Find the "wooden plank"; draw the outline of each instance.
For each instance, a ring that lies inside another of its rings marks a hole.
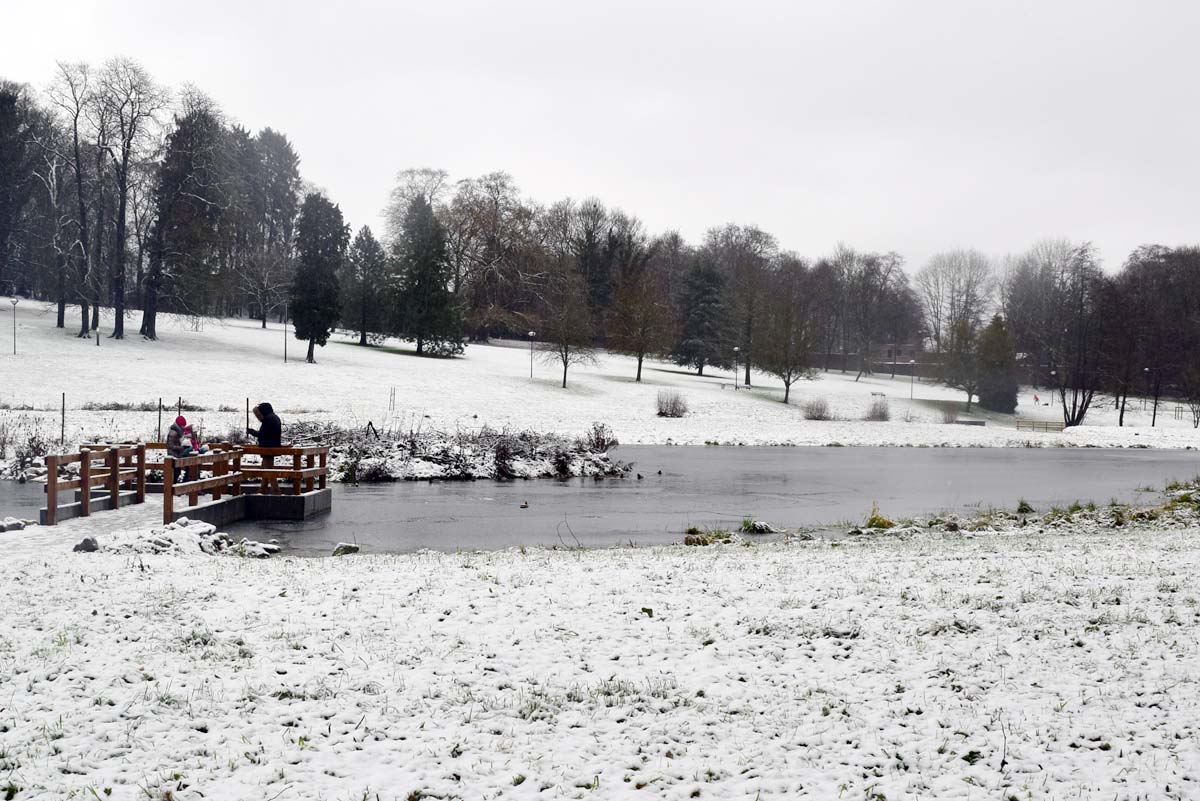
[[[172,490],[176,496],[185,495],[194,496],[201,492],[220,487],[230,486],[235,480],[242,478],[240,474],[232,473],[202,479],[190,480],[173,485]],[[164,496],[167,492],[167,484],[164,475]]]

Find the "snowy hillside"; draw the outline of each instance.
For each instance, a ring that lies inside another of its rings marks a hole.
[[[53,309],[26,302],[18,308],[18,356],[11,356],[11,330],[0,323],[0,403],[12,408],[0,414],[15,429],[38,427],[57,440],[61,393],[66,392],[68,438],[154,437],[158,414],[105,409],[120,404],[172,404],[180,396],[206,410],[188,414],[211,437],[244,425],[245,400],[270,400],[287,420],[324,419],[343,425],[454,430],[494,427],[578,435],[593,421],[605,421],[625,443],[729,444],[1082,445],[1197,447],[1200,437],[1188,419],[1175,420],[1172,403],[1161,406],[1157,428],[1149,428],[1149,413],[1138,406],[1127,412],[1126,428],[1118,428],[1112,406],[1098,403],[1086,426],[1061,434],[1017,433],[1013,416],[970,414],[988,422],[984,428],[943,423],[943,407],[964,404],[964,394],[943,386],[877,375],[854,382],[854,374],[831,373],[794,385],[790,405],[782,405],[782,385],[771,377],[756,374],[752,391],[735,391],[729,371],[699,377],[668,363],[648,362],[642,384],[634,383],[635,363],[628,357],[604,354],[596,365],[572,368],[564,391],[559,367],[535,356],[532,380],[528,345],[519,342],[468,346],[464,356],[450,360],[415,358],[410,344],[391,341],[383,348],[361,348],[343,336],[317,352],[318,365],[304,364],[302,343],[289,340],[290,363],[283,364],[284,331],[276,324],[263,331],[254,320],[197,320],[167,316],[159,322],[160,341],[150,343],[134,335],[124,341],[82,340],[54,327]],[[691,410],[682,420],[656,416],[656,395],[663,389],[680,391]],[[1033,406],[1033,390],[1023,388],[1017,417],[1060,421],[1057,407]],[[891,421],[866,423],[861,418],[879,393],[888,398]],[[825,400],[835,421],[806,421],[801,405],[813,399]]]

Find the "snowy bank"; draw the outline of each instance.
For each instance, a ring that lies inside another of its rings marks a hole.
[[[1181,531],[876,537],[837,544],[474,553],[249,560],[172,550],[159,554],[48,552],[11,543],[0,579],[0,773],[14,799],[62,797],[209,799],[616,798],[1193,798],[1200,794],[1200,695],[1198,691],[1200,530]]]

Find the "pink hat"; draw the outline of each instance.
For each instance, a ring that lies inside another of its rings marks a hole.
[[[175,422],[178,426],[182,427],[187,424],[186,418],[181,415],[176,418]]]

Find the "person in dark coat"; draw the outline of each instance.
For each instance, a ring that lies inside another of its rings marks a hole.
[[[165,443],[167,455],[177,459],[187,455],[190,449],[183,443],[187,421],[181,414],[173,422],[168,431]],[[173,471],[174,482],[178,482],[182,471],[179,467]]]
[[[280,419],[275,413],[272,406],[269,402],[264,402],[254,407],[253,412],[260,425],[259,429],[248,428],[246,433],[256,438],[260,447],[269,448],[277,448],[282,446],[282,424]]]

